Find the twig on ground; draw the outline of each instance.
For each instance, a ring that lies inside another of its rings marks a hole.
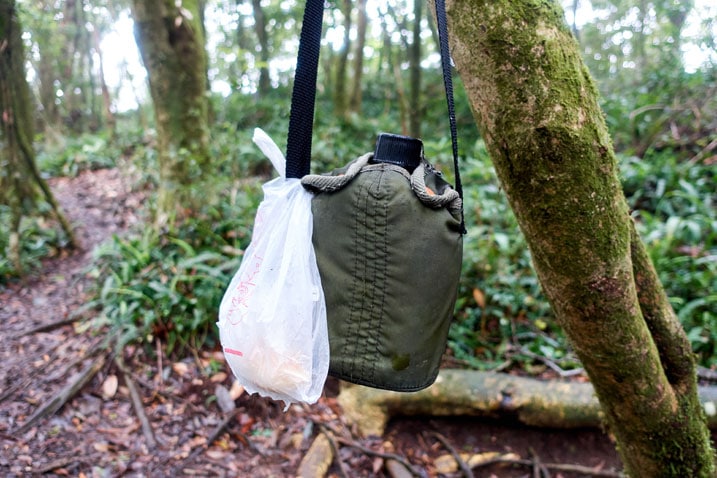
[[[136,414],[140,422],[143,433],[147,442],[148,448],[151,450],[155,449],[157,445],[157,441],[155,437],[154,432],[145,412],[140,395],[130,373],[124,364],[121,357],[117,356],[114,361],[118,368],[122,374],[130,394],[131,401]]]
[[[408,478],[414,475],[401,463],[395,460],[391,459],[385,459],[385,467],[389,474],[391,478]]]
[[[49,332],[67,325],[69,325],[81,319],[73,314],[72,314],[66,318],[53,322],[49,323],[41,324],[28,330],[19,332],[10,338],[20,338],[25,336],[37,334],[38,333]]]
[[[579,465],[561,464],[553,463],[555,464],[546,463],[542,466],[557,471],[566,471],[594,476],[624,478],[625,476],[623,473],[606,470],[597,470],[599,469]]]
[[[64,367],[60,370],[57,370],[43,378],[45,382],[49,382],[66,377],[73,368],[82,363],[88,358],[96,355],[101,349],[102,339],[98,339],[87,348],[85,352],[81,354],[71,361]]]
[[[535,450],[531,447],[529,450],[533,461],[533,474],[534,478],[551,478],[551,474],[547,468],[542,462]]]
[[[234,411],[227,414],[224,418],[210,434],[207,439],[206,443],[195,446],[189,455],[181,462],[186,462],[188,463],[199,455],[202,451],[206,451],[221,434],[235,417],[236,413]],[[179,465],[175,466],[175,471],[179,466]]]
[[[97,360],[89,365],[78,374],[61,390],[34,413],[25,423],[12,433],[16,435],[22,435],[43,418],[54,414],[91,380],[102,368],[106,361],[106,356],[100,356]]]
[[[163,388],[164,384],[163,375],[163,369],[162,356],[163,356],[161,343],[161,339],[157,338],[156,340],[157,358],[157,362],[158,371],[157,375],[159,378],[159,386]]]
[[[343,461],[340,456],[339,447],[333,433],[326,427],[319,423],[320,431],[326,436],[328,440],[334,455],[335,462],[339,468],[340,474],[343,478],[349,478],[350,474],[347,469]]]
[[[56,329],[79,321],[83,319],[82,315],[94,306],[90,303],[85,304],[80,306],[69,314],[65,318],[52,322],[39,325],[25,331],[22,331],[10,336],[10,338],[20,338],[26,336],[44,332],[48,332]]]
[[[694,164],[700,161],[708,154],[717,147],[717,139],[714,139],[704,148],[702,150],[687,161],[687,164]]]
[[[319,426],[328,430],[332,432],[334,436],[339,437],[345,437],[350,436],[350,432],[347,430],[340,430],[335,427],[329,423],[322,422],[320,423],[314,420],[314,423],[318,424]],[[307,410],[311,410],[308,408],[307,406]]]
[[[0,396],[0,402],[2,402],[19,390],[23,390],[27,388],[34,382],[48,382],[63,378],[68,375],[69,371],[86,360],[86,359],[95,355],[99,350],[99,340],[86,351],[59,371],[57,371],[49,375],[38,378],[38,376],[43,374],[45,370],[41,368],[29,371],[29,376],[23,380],[17,382],[7,389]]]
[[[429,432],[428,435],[432,436],[442,443],[445,448],[449,451],[458,464],[463,474],[467,478],[474,478],[474,475],[471,469],[455,448],[453,447],[443,435],[437,432]]]
[[[23,380],[17,382],[12,386],[5,390],[5,392],[0,395],[0,403],[12,395],[18,390],[25,389],[30,386],[34,379],[39,373],[38,371],[31,371],[29,377]]]
[[[702,367],[698,367],[697,371],[698,379],[699,379],[711,382],[717,382],[717,371],[708,368]]]
[[[156,385],[142,378],[135,373],[130,371],[131,376],[135,382],[149,391],[166,399],[180,402],[186,405],[196,413],[204,414],[207,410],[198,406],[187,399],[175,393],[162,389],[158,389]]]
[[[581,368],[570,370],[566,370],[559,366],[558,364],[544,356],[534,353],[522,347],[515,347],[515,351],[517,354],[524,355],[530,358],[541,362],[557,373],[562,378],[566,378],[582,374],[583,374],[585,369]]]
[[[97,457],[92,455],[88,456],[74,455],[70,457],[63,457],[48,463],[39,468],[33,470],[33,474],[43,474],[48,473],[61,468],[77,463],[88,463],[96,460]]]
[[[16,441],[18,440],[17,437],[4,433],[0,432],[0,438],[4,440],[12,441]]]
[[[546,469],[557,471],[564,471],[596,477],[621,478],[625,478],[624,473],[607,470],[602,470],[595,468],[579,465],[552,463],[543,463],[542,466]],[[495,464],[501,463],[519,465],[533,467],[536,462],[533,460],[506,458],[501,456],[482,462],[473,468],[483,467]]]
[[[236,410],[225,415],[223,419],[208,436],[206,442],[195,446],[188,455],[173,467],[173,476],[178,472],[185,463],[189,463],[200,455],[204,451],[208,450],[214,441],[216,441],[236,417]],[[238,432],[244,442],[246,442],[251,449],[259,454],[263,454],[248,438],[247,436]],[[174,457],[170,456],[161,462],[158,466],[163,466]],[[155,471],[159,467],[155,467]]]
[[[379,452],[366,447],[352,440],[337,436],[336,441],[342,444],[359,450],[366,454],[386,459],[392,459],[398,461],[408,469],[414,476],[423,477],[424,473],[417,469],[404,457],[393,453],[389,453]]]
[[[210,447],[213,442],[217,440],[234,418],[235,418],[236,414],[235,412],[230,412],[232,413],[227,414],[217,427],[213,431],[207,439],[206,447]]]

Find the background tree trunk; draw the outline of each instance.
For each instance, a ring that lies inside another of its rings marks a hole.
[[[42,114],[38,123],[40,132],[44,133],[46,139],[50,136],[56,139],[61,129],[61,103],[58,94],[58,90],[62,90],[64,95],[64,85],[67,80],[65,73],[69,51],[67,33],[68,29],[66,17],[60,7],[47,0],[38,0],[37,5],[42,14],[35,25],[25,26],[31,30],[37,50],[37,60],[33,63],[38,79],[39,101],[42,107]],[[62,15],[63,20],[60,22],[42,21],[47,18],[51,18]]]
[[[110,92],[106,80],[104,68],[104,60],[100,42],[99,30],[96,26],[93,32],[93,45],[98,57],[98,72],[101,90],[104,116],[104,122],[109,132],[111,137],[114,137],[116,126],[116,121],[113,110]]]
[[[204,192],[200,186],[209,161],[208,146],[209,133],[207,116],[208,106],[206,95],[206,57],[197,1],[184,1],[178,8],[173,0],[133,0],[133,11],[137,41],[149,78],[150,90],[153,101],[157,126],[160,178],[157,223],[162,224],[171,216],[188,212],[196,207]]]
[[[88,130],[94,132],[100,128],[102,123],[102,115],[99,104],[97,92],[98,90],[94,73],[95,68],[94,59],[95,53],[91,36],[91,33],[88,28],[90,24],[85,7],[85,0],[78,1],[78,23],[77,27],[80,35],[81,52],[82,52],[80,69],[81,75],[78,79],[80,81],[81,103],[83,106],[82,116],[84,120],[81,124],[83,127],[82,131]],[[96,30],[97,26],[93,25],[89,28]]]
[[[343,42],[339,53],[338,62],[334,84],[334,111],[337,116],[341,117],[345,116],[348,108],[347,79],[347,72],[348,60],[351,44],[350,34],[352,22],[351,20],[352,4],[352,0],[343,0],[343,4],[342,13],[344,17],[344,29]]]
[[[43,111],[41,126],[44,132],[45,128],[57,129],[59,124],[59,112],[57,104],[57,93],[55,85],[55,71],[53,67],[54,61],[51,54],[46,51],[50,49],[51,41],[48,35],[45,41],[38,40],[39,59],[37,67],[39,82],[39,97]]]
[[[269,72],[269,42],[266,27],[266,18],[263,10],[261,6],[261,0],[252,0],[254,16],[254,25],[260,49],[259,55],[260,65],[260,73],[258,85],[259,96],[262,97],[268,93],[271,87]]]
[[[362,86],[364,55],[364,49],[366,41],[366,32],[368,19],[366,9],[366,0],[358,0],[357,9],[358,13],[357,32],[356,44],[354,62],[354,71],[353,82],[350,105],[350,110],[354,113],[360,114],[362,105]]]
[[[410,69],[410,95],[411,99],[410,106],[411,111],[410,118],[410,136],[417,138],[421,137],[422,108],[421,93],[421,55],[421,32],[422,10],[423,2],[419,1],[414,1],[414,8],[413,38],[409,53]]]
[[[20,27],[14,0],[0,0],[0,137],[3,148],[0,152],[0,203],[9,205],[11,213],[11,226],[8,255],[18,274],[22,269],[20,250],[19,227],[22,216],[35,207],[39,188],[54,211],[72,246],[78,245],[68,222],[62,213],[49,188],[37,169],[31,141],[34,135],[33,112],[29,87],[26,80],[25,59]]]
[[[532,0],[510,1],[448,1],[453,56],[466,88],[481,132],[511,206],[526,237],[542,287],[592,381],[629,475],[636,477],[658,477],[713,476],[715,467],[704,415],[698,400],[694,360],[685,335],[674,315],[633,227],[617,173],[617,165],[594,85],[582,61],[578,47],[557,3]]]

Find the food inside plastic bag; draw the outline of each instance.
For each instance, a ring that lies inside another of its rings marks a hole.
[[[257,211],[251,243],[245,252],[242,262],[220,304],[218,325],[225,356],[236,377],[248,392],[285,401],[287,405],[292,402],[314,403],[321,394],[329,367],[329,348],[325,302],[312,242],[313,219],[311,209],[312,195],[302,187],[299,179],[285,179],[285,158],[269,137],[258,127],[254,133],[254,141],[269,158],[281,175],[263,185],[264,198]]]

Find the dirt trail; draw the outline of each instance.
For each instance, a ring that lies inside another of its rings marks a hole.
[[[39,274],[0,290],[0,423],[0,477],[63,476],[103,477],[226,476],[276,477],[295,476],[299,464],[322,427],[340,431],[344,441],[339,456],[350,477],[386,476],[382,457],[345,443],[360,445],[376,452],[394,451],[405,458],[426,476],[438,476],[438,457],[450,452],[429,433],[440,432],[457,450],[474,454],[495,451],[527,459],[539,458],[544,462],[571,463],[604,469],[619,469],[619,461],[608,438],[596,430],[570,431],[538,430],[476,420],[416,418],[394,420],[383,437],[357,438],[344,423],[335,397],[339,384],[330,379],[325,396],[313,406],[293,406],[284,414],[281,404],[242,394],[234,400],[230,371],[215,364],[224,364],[220,353],[209,352],[171,364],[160,349],[151,358],[143,350],[128,348],[124,353],[125,371],[100,346],[105,337],[81,327],[88,314],[74,323],[68,322],[85,302],[91,279],[85,272],[95,246],[139,223],[138,212],[145,197],[129,190],[118,170],[86,171],[76,178],[52,179],[51,186],[83,245],[83,249],[47,260]],[[63,407],[27,426],[37,410],[49,405],[86,371],[93,372]],[[476,476],[516,477],[531,476],[533,470],[526,466],[494,465],[476,471]],[[341,476],[341,468],[334,461],[329,476]],[[69,323],[40,332],[37,328],[65,321]],[[557,471],[552,477],[588,476]],[[445,476],[461,476],[459,472],[446,472]]]

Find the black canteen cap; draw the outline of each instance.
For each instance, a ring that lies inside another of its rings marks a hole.
[[[377,140],[373,161],[379,163],[389,163],[403,167],[411,173],[421,163],[423,146],[421,140],[405,136],[387,133],[379,133]]]

